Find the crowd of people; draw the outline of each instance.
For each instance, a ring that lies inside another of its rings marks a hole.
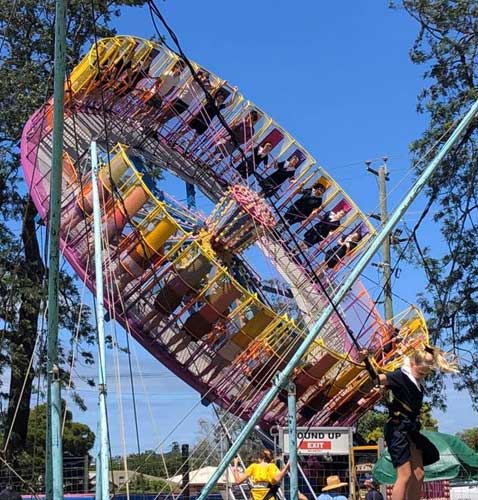
[[[153,49],[145,60],[135,62],[123,56],[113,64],[113,70],[99,74],[96,78],[108,95],[114,96],[114,110],[126,113],[140,123],[146,137],[163,137],[173,146],[180,144],[183,152],[196,161],[202,161],[217,166],[227,159],[240,178],[250,182],[252,175],[257,182],[257,188],[261,195],[269,199],[280,197],[286,184],[291,188],[296,181],[296,174],[306,158],[305,152],[298,150],[282,153],[281,157],[273,159],[271,152],[284,140],[283,134],[276,129],[256,144],[252,144],[258,124],[264,116],[254,108],[236,106],[236,90],[203,69],[194,67],[193,73],[189,62],[179,58],[160,74],[152,69],[159,52]],[[300,231],[304,230],[302,246],[304,250],[324,245],[324,267],[330,269],[336,268],[343,258],[354,251],[365,234],[358,227],[346,234],[335,235],[344,225],[344,219],[347,213],[343,208],[323,210],[323,197],[330,183],[320,179],[310,187],[300,185],[289,206],[285,207],[284,219],[290,226],[301,224]],[[92,91],[91,96],[98,98],[97,92]]]

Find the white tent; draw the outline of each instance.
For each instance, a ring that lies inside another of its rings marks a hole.
[[[205,484],[211,477],[217,468],[213,466],[208,466],[190,471],[189,476],[189,484],[192,486],[201,486]],[[229,467],[223,474],[220,478],[217,484],[221,485],[230,484],[230,485],[234,483],[234,477]],[[178,475],[168,479],[168,482],[179,485],[180,486],[182,482],[182,475]]]

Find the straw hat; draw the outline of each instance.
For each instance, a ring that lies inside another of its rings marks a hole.
[[[327,485],[321,489],[323,492],[342,487],[342,486],[346,486],[349,484],[345,482],[341,482],[339,477],[338,475],[335,475],[331,476],[327,476],[326,481]]]

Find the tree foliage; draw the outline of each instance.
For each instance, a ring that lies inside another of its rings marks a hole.
[[[95,439],[95,434],[86,424],[74,422],[71,411],[65,409],[65,401],[62,401],[62,414],[64,415],[63,446],[63,452],[65,457],[83,457],[87,455],[93,446]],[[45,456],[46,440],[46,417],[47,403],[34,407],[30,412],[30,418],[28,430],[26,451],[31,456],[35,456],[44,460]]]
[[[23,479],[28,481],[29,486],[42,490],[44,486],[43,482],[45,465],[47,403],[36,406],[30,410],[28,431],[24,449],[15,454],[15,465]],[[73,421],[72,413],[66,409],[65,401],[62,401],[63,429],[63,453],[66,469],[73,464],[83,467],[95,440],[95,434],[87,425]],[[20,486],[25,489],[25,484]],[[84,475],[83,471],[80,476]]]
[[[1,346],[0,371],[11,366],[11,372],[5,433],[13,426],[7,457],[25,447],[27,438],[27,426],[34,371],[28,372],[29,363],[34,353],[36,337],[44,309],[45,287],[45,270],[42,258],[42,246],[39,242],[35,208],[27,193],[19,167],[19,142],[23,126],[31,114],[44,103],[52,93],[53,80],[52,75],[53,64],[55,0],[24,0],[12,2],[0,0],[0,154],[0,306]],[[145,4],[145,0],[124,0],[109,2],[98,0],[87,2],[72,0],[68,2],[66,55],[69,71],[79,61],[82,51],[94,41],[94,35],[100,37],[113,35],[115,31],[110,26],[112,19],[120,14],[120,8],[124,6],[139,6]],[[79,338],[87,344],[95,340],[89,322],[89,308],[81,306],[81,300],[74,280],[63,274],[61,281],[60,310],[60,326],[70,332],[74,332],[79,319]],[[63,363],[71,357],[71,345],[66,341],[61,352]],[[86,346],[78,350],[88,363],[93,359]],[[21,389],[27,372],[27,381],[23,393]]]
[[[463,431],[456,433],[456,437],[460,439],[472,449],[478,452],[478,427],[474,427],[469,429],[464,429]]]
[[[169,493],[171,490],[171,485],[164,481],[165,480],[147,478],[142,474],[137,474],[129,483],[129,492],[148,493]]]
[[[385,412],[373,409],[366,412],[357,422],[357,432],[364,441],[369,444],[377,444],[378,439],[385,437],[383,432],[385,424],[389,416],[387,412]],[[425,403],[422,408],[419,418],[422,430],[438,431],[438,421],[432,416],[431,407],[429,404]]]
[[[191,468],[193,469],[208,466],[217,466],[220,462],[222,458],[243,428],[243,422],[237,419],[219,407],[216,406],[218,421],[212,421],[208,419],[200,419],[198,422],[198,427],[196,435],[196,441],[191,452]],[[240,448],[239,453],[243,461],[246,465],[256,460],[264,446],[258,435],[254,432],[248,437]]]
[[[367,444],[376,444],[379,438],[383,438],[383,428],[388,418],[388,414],[377,410],[369,410],[357,421],[357,432]]]
[[[154,450],[146,450],[140,453],[132,453],[127,456],[127,460],[128,470],[132,470],[137,471],[142,474],[164,478],[172,476],[180,469],[182,461],[181,458],[181,451],[179,443],[173,442],[169,451],[163,453],[159,453]],[[123,457],[114,457],[111,462],[111,468],[114,470],[124,470],[125,466]]]
[[[224,423],[227,433],[217,421],[203,418],[199,419],[197,423],[196,438],[194,443],[189,443],[190,447],[189,469],[193,470],[208,466],[217,466],[242,428],[242,423],[218,407],[218,416]],[[152,450],[147,450],[140,453],[133,453],[126,456],[128,469],[136,471],[142,474],[159,477],[164,479],[177,475],[182,475],[184,468],[180,442],[172,442],[170,450],[163,453]],[[256,460],[264,446],[260,438],[254,433],[245,440],[240,450],[240,455],[246,466]],[[112,462],[112,470],[125,470],[124,457],[113,457]],[[169,490],[165,487],[163,493]]]
[[[420,414],[419,419],[422,429],[430,431],[438,431],[438,420],[433,417],[430,404],[425,403],[422,407]]]
[[[435,208],[434,221],[438,223],[445,244],[423,249],[418,258],[422,266],[425,262],[429,283],[420,298],[420,304],[427,315],[432,341],[455,349],[462,359],[462,371],[455,383],[458,389],[469,389],[474,406],[478,406],[478,273],[476,253],[478,246],[478,184],[477,180],[478,158],[478,121],[476,117],[455,148],[444,160],[428,186],[427,195]],[[427,128],[421,137],[412,143],[411,148],[417,171],[421,171],[425,163],[419,161],[430,151],[435,152],[448,136],[450,131],[478,97],[477,81],[478,49],[478,2],[474,0],[403,0],[392,3],[395,7],[402,8],[418,22],[419,31],[410,52],[411,60],[424,68],[424,86],[418,96],[417,112],[426,114],[429,119]]]

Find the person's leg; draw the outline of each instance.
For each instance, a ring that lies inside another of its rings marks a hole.
[[[423,463],[422,454],[421,450],[416,447],[412,442],[411,444],[411,457],[412,479],[409,485],[408,492],[408,500],[419,500],[421,495],[421,490],[424,478],[424,470]]]
[[[408,461],[401,465],[396,468],[397,479],[393,487],[392,493],[391,500],[405,500],[407,497],[407,492],[409,489],[410,482],[412,481],[413,471],[412,473],[411,461]],[[410,496],[407,500],[412,500]]]

